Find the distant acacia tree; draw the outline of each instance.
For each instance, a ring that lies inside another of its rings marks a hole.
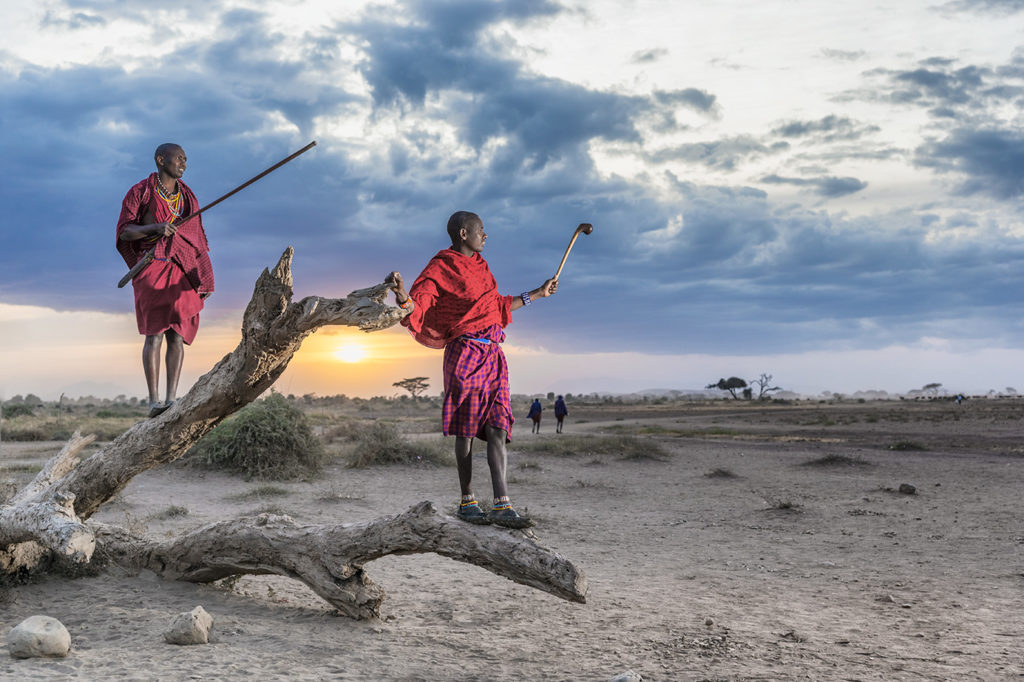
[[[409,392],[412,398],[416,398],[425,391],[430,386],[427,382],[427,377],[416,377],[412,378],[407,378],[393,383],[393,386],[403,389]]]
[[[728,391],[734,399],[740,399],[736,392],[739,389],[745,389],[748,385],[746,381],[737,377],[731,377],[728,379],[721,378],[717,383],[710,384],[705,387],[709,389],[713,388]]]
[[[940,383],[930,383],[925,385],[922,389],[923,392],[931,397],[936,397],[938,394],[938,389],[943,385]]]
[[[751,385],[757,384],[758,388],[757,400],[764,400],[772,396],[768,395],[772,392],[781,390],[781,387],[775,386],[770,386],[774,375],[762,373],[758,379],[755,379],[750,382]]]

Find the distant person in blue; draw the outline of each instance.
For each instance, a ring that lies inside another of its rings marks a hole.
[[[562,433],[564,418],[569,414],[564,400],[562,395],[558,395],[554,405],[554,412],[557,422],[556,429],[556,433]]]
[[[527,417],[533,421],[532,429],[532,433],[539,434],[540,430],[541,414],[543,408],[538,397],[532,403]]]

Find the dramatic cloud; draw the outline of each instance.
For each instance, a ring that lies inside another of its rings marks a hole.
[[[656,164],[674,160],[703,164],[711,168],[728,171],[736,170],[738,166],[749,160],[781,152],[789,148],[788,142],[778,142],[767,145],[752,137],[744,136],[708,142],[688,143],[650,153],[647,158]]]
[[[876,125],[866,125],[860,124],[846,117],[841,117],[834,115],[830,115],[816,121],[792,121],[776,127],[772,132],[777,135],[787,138],[796,138],[813,137],[823,142],[831,142],[839,140],[856,140],[866,135],[879,131],[880,127]]]
[[[852,177],[832,177],[804,178],[784,177],[776,175],[771,175],[761,178],[761,182],[771,184],[786,184],[812,188],[819,195],[825,197],[840,197],[860,191],[867,187],[867,183]]]
[[[955,172],[967,176],[958,189],[963,194],[986,194],[1003,200],[1020,200],[1024,195],[1024,134],[1019,130],[979,130],[957,129],[944,139],[929,142],[918,148],[916,159],[918,164],[945,172]]]
[[[740,71],[706,66],[732,58],[735,46],[710,40],[695,59],[690,46],[623,36],[618,73],[588,81],[558,67],[558,45],[529,37],[577,19],[580,13],[554,1],[421,0],[369,6],[354,18],[281,22],[266,3],[175,3],[173,38],[158,58],[141,57],[113,41],[105,55],[45,66],[12,52],[0,64],[0,139],[6,168],[0,194],[5,211],[0,301],[80,310],[131,311],[131,294],[112,286],[124,270],[113,246],[113,225],[125,190],[151,171],[154,146],[169,139],[184,144],[190,160],[186,179],[207,202],[313,139],[321,143],[305,156],[206,215],[219,287],[210,311],[233,316],[251,293],[252,280],[290,244],[296,247],[296,285],[301,293],[344,293],[398,268],[412,279],[435,249],[446,247],[445,220],[457,208],[479,211],[490,235],[486,254],[504,292],[533,288],[551,275],[576,223],[594,222],[595,233],[579,242],[563,275],[559,306],[535,306],[513,328],[523,345],[650,352],[783,352],[827,346],[876,347],[947,333],[1019,340],[1017,293],[1024,281],[1024,246],[1014,230],[1019,223],[1024,147],[1017,114],[1024,96],[1024,58],[963,64],[965,50],[899,45],[893,56],[833,34],[805,36],[809,51],[779,67],[750,40]],[[167,15],[151,3],[77,0],[46,15],[40,30],[53,37],[128,28],[146,42]],[[827,92],[807,88],[783,97],[776,76],[808,69],[808,83],[832,82]],[[589,7],[582,31],[612,5]],[[966,41],[977,17],[957,13]],[[959,183],[955,195],[937,177]]]

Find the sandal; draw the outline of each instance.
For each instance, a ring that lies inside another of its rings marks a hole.
[[[476,500],[464,503],[460,503],[456,517],[471,524],[482,525],[490,524],[490,520]]]
[[[165,403],[157,402],[151,402],[149,406],[148,418],[153,418],[160,415],[167,410],[170,405]]]
[[[492,509],[488,516],[489,522],[506,528],[519,529],[531,528],[537,524],[529,517],[518,514],[511,506],[500,509]]]

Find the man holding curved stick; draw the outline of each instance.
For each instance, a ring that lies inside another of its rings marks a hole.
[[[444,401],[442,411],[442,430],[445,435],[453,435],[462,496],[457,514],[460,519],[477,524],[492,523],[511,528],[526,528],[535,524],[513,508],[508,495],[506,476],[507,453],[506,447],[514,420],[511,410],[507,363],[500,345],[505,339],[503,328],[512,322],[511,312],[557,292],[558,281],[553,277],[535,290],[516,295],[500,295],[494,278],[481,254],[487,237],[480,217],[474,213],[459,210],[450,217],[447,228],[452,245],[433,256],[407,294],[400,273],[391,272],[397,304],[413,310],[402,322],[418,342],[431,348],[444,349]],[[490,510],[485,513],[471,491],[473,438],[479,438],[487,442],[487,453],[494,499]]]
[[[145,336],[143,348],[143,364],[149,395],[149,417],[158,416],[174,402],[184,356],[184,345],[190,345],[195,338],[204,301],[214,290],[214,278],[208,243],[200,216],[176,226],[200,208],[195,195],[181,179],[186,169],[187,158],[181,146],[173,143],[159,145],[154,155],[157,171],[131,188],[124,198],[116,230],[116,247],[130,269],[153,248],[153,262],[132,279],[139,333]],[[166,359],[167,381],[165,401],[159,402],[160,352],[164,338],[167,342]]]

